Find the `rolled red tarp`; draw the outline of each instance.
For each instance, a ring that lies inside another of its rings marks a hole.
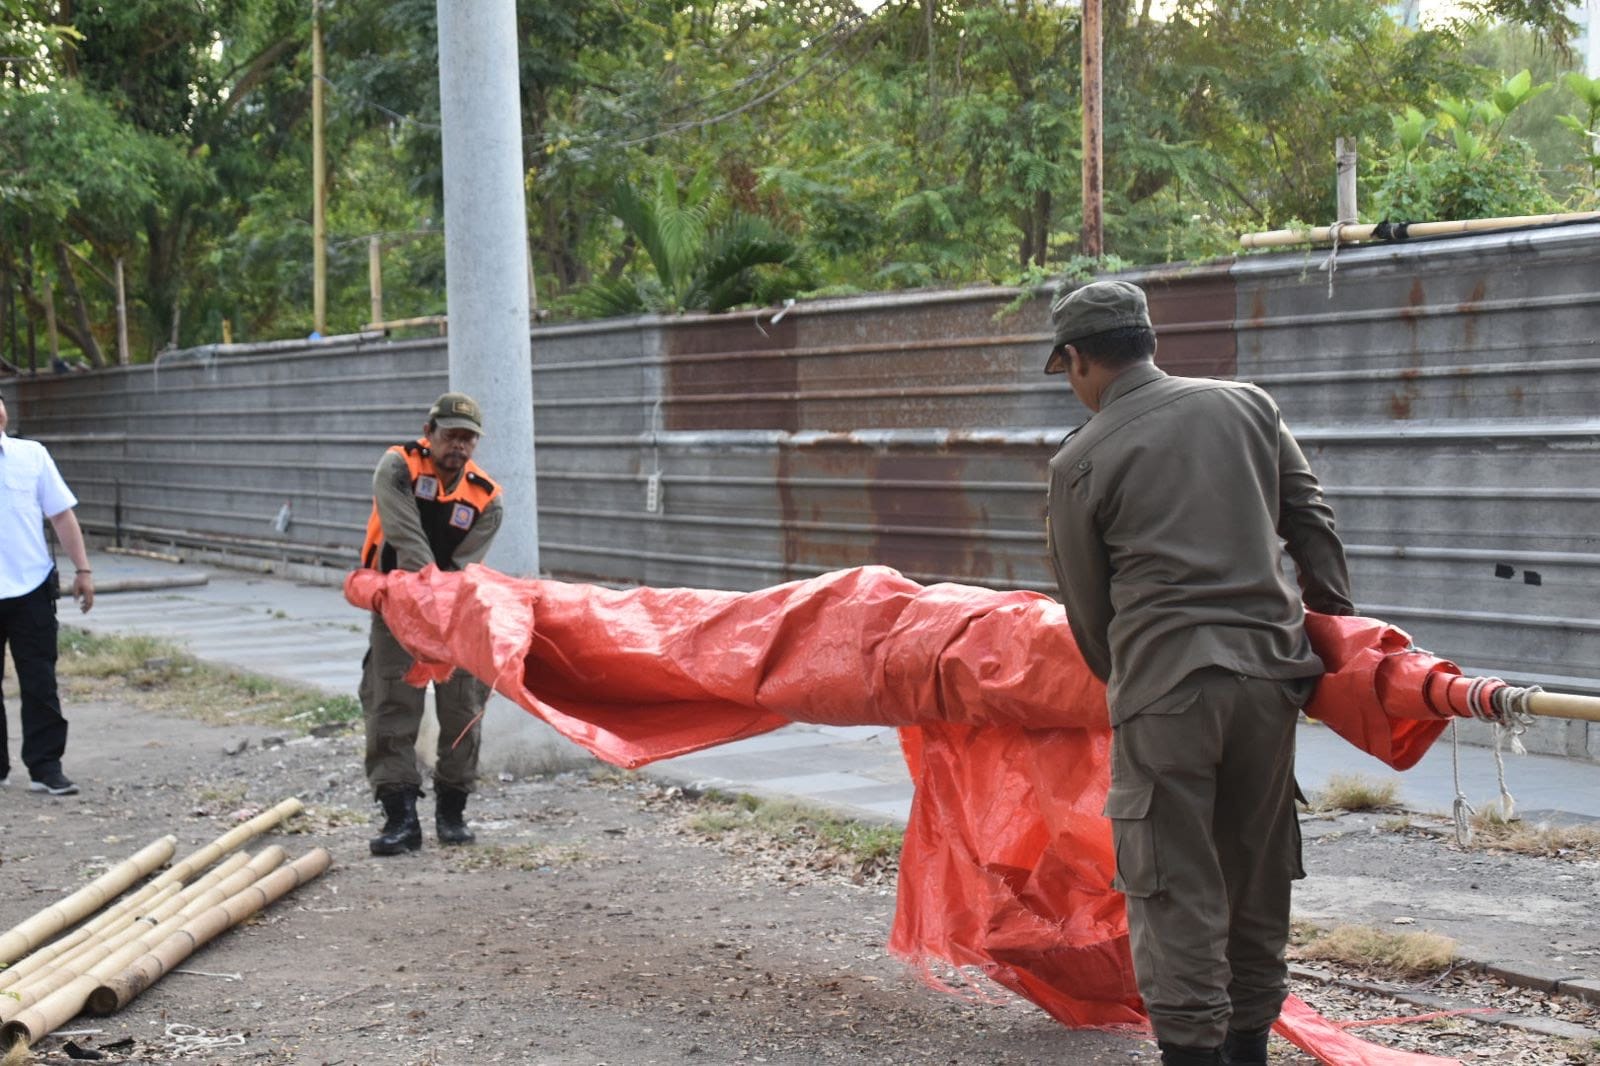
[[[346,580],[346,598],[357,606],[378,610],[417,663],[408,678],[419,685],[463,667],[604,760],[629,768],[768,731],[790,723],[897,725],[915,789],[902,856],[892,950],[911,961],[976,969],[1072,1026],[1145,1026],[1128,951],[1123,898],[1110,887],[1114,866],[1108,821],[1100,814],[1109,782],[1110,731],[1103,685],[1083,663],[1060,604],[1042,595],[947,584],[924,587],[883,566],[856,568],[749,593],[645,588],[622,590],[508,577],[478,565],[459,572],[355,572]],[[1393,767],[1411,766],[1443,728],[1425,694],[1429,677],[1459,673],[1452,664],[1413,652],[1403,632],[1368,619],[1317,618],[1310,634],[1330,667],[1308,712]],[[1433,1066],[1454,1061],[1382,1049],[1342,1032],[1293,999],[1278,1028],[1303,1048],[1337,1066]]]

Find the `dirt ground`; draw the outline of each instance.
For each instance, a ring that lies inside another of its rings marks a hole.
[[[294,795],[310,808],[293,832],[268,835],[295,855],[321,845],[335,856],[331,871],[202,950],[117,1015],[79,1018],[34,1048],[35,1062],[68,1062],[66,1040],[118,1062],[357,1064],[776,1064],[849,1063],[1124,1064],[1157,1061],[1151,1042],[1114,1034],[1068,1031],[1019,1000],[966,1000],[928,988],[883,949],[894,905],[892,876],[863,878],[816,861],[802,847],[721,845],[690,828],[694,802],[641,778],[609,773],[486,783],[468,810],[480,844],[447,851],[432,841],[431,798],[423,801],[427,841],[419,854],[376,860],[366,850],[377,817],[362,781],[360,731],[308,737],[255,726],[212,726],[114,701],[73,704],[67,770],[84,786],[81,796],[57,799],[28,792],[16,773],[0,797],[0,929],[8,928],[162,834],[176,834],[181,856],[230,829],[241,817]],[[1592,1047],[1455,1019],[1363,1031],[1371,1039],[1463,1055],[1472,1063],[1600,1063]],[[1335,1015],[1373,1017],[1421,1013],[1418,1008],[1301,981],[1294,990]],[[1312,865],[1393,864],[1397,855],[1362,837],[1351,852],[1334,841],[1307,848]],[[1516,992],[1518,1005],[1593,1026],[1594,1011]],[[1530,866],[1528,876],[1582,875],[1592,903],[1593,869]],[[1282,1064],[1312,1061],[1275,1042]]]

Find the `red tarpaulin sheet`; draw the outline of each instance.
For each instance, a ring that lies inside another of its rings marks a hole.
[[[1145,1026],[1129,955],[1122,897],[1110,888],[1114,866],[1109,823],[1100,813],[1109,782],[1109,729],[1104,687],[1081,660],[1060,605],[1046,596],[948,584],[923,587],[883,567],[863,567],[749,593],[645,588],[625,590],[507,577],[479,565],[460,572],[352,573],[345,594],[354,605],[378,610],[417,663],[408,678],[419,685],[463,667],[604,760],[630,768],[797,723],[897,725],[915,789],[902,855],[892,951],[921,965],[935,961],[976,969],[1072,1026]],[[1446,724],[1427,703],[1430,675],[1457,675],[1453,665],[1424,654],[1403,654],[1408,637],[1372,619],[1313,616],[1309,632],[1330,670],[1307,712],[1396,769],[1414,764]],[[1436,1066],[1455,1061],[1383,1049],[1345,1033],[1292,997],[1277,1027],[1284,1035],[1331,1066]]]

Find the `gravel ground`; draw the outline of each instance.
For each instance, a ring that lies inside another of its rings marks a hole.
[[[81,796],[54,800],[11,786],[0,799],[0,929],[61,898],[109,864],[165,833],[177,834],[181,856],[276,800],[298,795],[310,809],[287,833],[269,835],[296,856],[316,844],[334,853],[335,869],[213,943],[116,1015],[78,1018],[34,1048],[34,1062],[69,1063],[67,1041],[117,1062],[396,1064],[519,1063],[602,1064],[838,1063],[1151,1064],[1158,1058],[1149,1041],[1116,1034],[1067,1031],[1014,997],[961,998],[929,988],[883,950],[894,904],[892,863],[860,864],[805,833],[706,832],[706,799],[614,771],[487,783],[469,809],[480,844],[446,851],[429,841],[418,854],[379,860],[365,850],[376,816],[361,780],[359,733],[297,737],[256,726],[218,726],[139,708],[140,694],[100,691],[93,702],[75,704],[68,768],[85,787]],[[1435,1019],[1365,1028],[1360,1035],[1390,1046],[1456,1055],[1470,1063],[1600,1064],[1595,1034],[1576,1041],[1492,1021],[1490,1015],[1452,1013]],[[1465,876],[1491,886],[1500,866],[1480,867],[1436,836],[1366,831],[1324,835],[1307,846],[1313,876],[1402,876],[1442,886]],[[1588,1005],[1456,972],[1398,986],[1403,994],[1597,1030],[1600,1020]],[[1334,1019],[1388,1019],[1436,1011],[1363,986],[1384,976],[1317,965],[1322,977],[1298,976],[1293,990]],[[1515,855],[1515,884],[1581,870],[1592,903],[1592,873],[1570,860]],[[1275,1037],[1275,1063],[1313,1062]]]

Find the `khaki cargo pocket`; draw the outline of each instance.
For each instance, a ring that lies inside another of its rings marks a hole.
[[[1157,895],[1162,887],[1157,861],[1154,832],[1149,816],[1154,786],[1146,782],[1114,785],[1109,792],[1102,813],[1112,820],[1116,865],[1116,875],[1112,886],[1129,897],[1146,898]]]

